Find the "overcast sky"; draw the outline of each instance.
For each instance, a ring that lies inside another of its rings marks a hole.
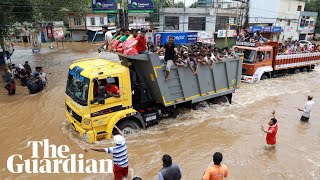
[[[186,6],[190,6],[192,3],[196,1],[197,0],[174,0],[175,2],[175,3],[180,1],[184,2],[185,1]]]

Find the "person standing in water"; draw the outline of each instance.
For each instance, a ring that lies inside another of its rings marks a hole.
[[[315,104],[313,100],[312,101],[313,97],[312,96],[308,96],[308,102],[305,104],[304,109],[298,109],[298,110],[303,112],[301,117],[301,121],[308,122],[309,119],[311,114],[311,111],[314,105]]]
[[[115,147],[103,148],[90,148],[83,150],[86,152],[88,152],[90,150],[111,154],[113,155],[114,165],[113,172],[114,170],[114,179],[117,180],[122,180],[122,179],[127,177],[128,175],[128,159],[126,142],[123,134],[121,130],[115,125],[115,129],[117,130],[120,135],[115,135],[113,138],[116,145]]]
[[[269,127],[267,131],[263,129],[265,128],[263,127],[265,126],[261,125],[261,129],[264,133],[268,134],[266,136],[266,149],[271,149],[275,148],[276,142],[276,136],[278,129],[278,127],[277,120],[275,116],[275,112],[273,109],[272,115],[273,113],[273,117],[269,122]]]

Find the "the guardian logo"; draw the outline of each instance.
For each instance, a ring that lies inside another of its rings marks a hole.
[[[57,146],[53,145],[50,145],[48,139],[44,139],[43,141],[28,141],[27,146],[32,148],[32,156],[28,159],[24,159],[23,155],[15,154],[10,156],[7,160],[7,169],[12,173],[58,173],[62,172],[67,173],[113,173],[113,164],[111,159],[98,160],[90,159],[84,160],[84,154],[69,154],[70,148],[66,145]],[[43,150],[43,157],[39,158],[39,150]]]

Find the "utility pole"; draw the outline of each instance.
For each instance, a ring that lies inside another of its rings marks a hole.
[[[244,28],[249,28],[249,14],[250,0],[247,0],[246,5],[246,11],[244,24]]]

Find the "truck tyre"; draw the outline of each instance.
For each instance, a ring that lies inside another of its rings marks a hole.
[[[300,70],[299,69],[295,69],[294,72],[294,74],[296,74],[300,73]]]
[[[132,119],[127,119],[121,122],[117,125],[121,131],[122,131],[124,135],[132,134],[136,132],[137,132],[138,129],[140,129],[139,124],[137,123]]]
[[[302,72],[308,72],[308,68],[304,67],[302,70]]]
[[[268,76],[264,74],[264,75],[261,76],[260,80],[263,80],[268,79]]]
[[[229,103],[229,100],[226,96],[223,96],[215,98],[213,102],[215,103],[213,104],[222,104]]]
[[[177,110],[172,108],[173,109],[168,109],[170,115],[168,116],[171,118],[175,119],[178,115],[178,114]]]

